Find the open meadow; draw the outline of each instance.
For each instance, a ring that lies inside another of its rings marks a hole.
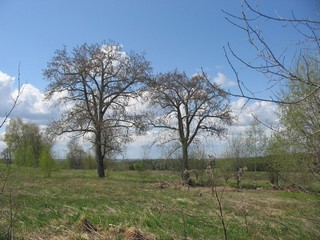
[[[290,189],[282,190],[277,190],[267,187],[256,189],[245,189],[240,190],[225,184],[221,184],[215,189],[217,194],[212,194],[212,188],[202,186],[190,187],[183,185],[178,172],[160,171],[111,171],[105,179],[97,178],[95,170],[60,170],[52,173],[51,178],[46,178],[39,169],[19,168],[13,165],[4,191],[0,197],[0,239],[6,239],[6,231],[11,224],[13,231],[14,239],[221,239],[225,239],[217,197],[221,201],[223,217],[226,225],[228,239],[320,239],[320,199],[315,195]],[[264,180],[258,180],[258,184],[268,186]]]
[[[243,0],[239,1],[47,1],[0,1],[1,44],[0,73],[0,240],[218,240],[320,240],[320,0],[272,1]]]

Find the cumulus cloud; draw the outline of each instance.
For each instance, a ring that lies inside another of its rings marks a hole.
[[[227,146],[227,139],[233,136],[238,136],[244,133],[250,126],[255,117],[260,121],[265,124],[269,126],[273,126],[279,122],[278,115],[277,117],[278,108],[276,104],[269,102],[249,101],[247,104],[247,100],[243,98],[239,98],[231,102],[231,108],[235,117],[237,117],[237,122],[236,120],[235,125],[229,128],[226,136],[222,139],[218,139],[214,137],[209,137],[208,140],[210,145],[213,146],[214,152],[219,156],[224,151]],[[264,128],[266,135],[270,135],[272,131],[268,128]]]
[[[59,110],[57,109],[52,109],[49,102],[45,101],[45,96],[43,92],[42,92],[36,87],[31,84],[23,84],[21,87],[21,94],[19,98],[18,104],[11,115],[11,117],[17,117],[36,123],[40,125],[45,125],[51,120],[56,118],[58,114]],[[18,89],[14,89],[11,93],[11,98],[15,98],[18,93]]]
[[[237,83],[227,78],[223,73],[219,72],[218,71],[217,77],[216,75],[213,79],[214,83],[215,83],[221,86],[222,87],[232,87],[237,85]]]
[[[269,102],[250,101],[246,104],[246,99],[240,98],[230,103],[234,114],[237,118],[237,121],[234,126],[229,129],[226,138],[220,141],[220,147],[218,153],[221,154],[224,150],[227,145],[227,140],[234,136],[238,136],[245,133],[250,127],[250,126],[255,117],[264,124],[262,127],[264,130],[266,135],[269,136],[272,134],[272,130],[264,126],[265,125],[273,127],[279,123],[279,119],[277,115],[278,110],[278,106],[276,104]]]
[[[4,86],[11,85],[13,82],[14,81],[14,77],[12,77],[1,71],[0,72],[0,83],[2,87]]]
[[[13,102],[13,99],[11,98],[11,94],[15,78],[6,74],[5,72],[0,71],[0,106],[1,110],[0,114],[4,114],[3,115],[10,109],[10,102],[14,103]]]
[[[37,88],[30,84],[25,84],[21,86],[22,92],[20,98],[19,97],[20,102],[19,109],[23,109],[24,112],[28,112],[28,113],[37,115],[38,114],[43,114],[41,115],[47,114],[50,112],[46,104],[43,100],[44,98],[44,94]],[[18,93],[18,90],[15,90],[12,94],[12,98],[16,97]]]
[[[39,89],[34,86],[30,84],[24,84],[20,87],[21,91],[21,95],[19,96],[18,103],[11,115],[11,117],[18,117],[23,118],[29,120],[33,120],[41,118],[41,117],[46,118],[50,116],[51,112],[47,104],[44,100],[44,95]],[[5,116],[11,108],[17,96],[19,91],[18,86],[15,82],[15,78],[6,74],[0,70],[0,98],[1,116]]]
[[[256,117],[262,122],[270,124],[274,124],[274,123],[278,122],[278,118],[276,114],[278,108],[276,104],[269,102],[261,102],[257,101],[251,102],[246,103],[247,100],[243,98],[239,98],[239,99],[231,103],[231,109],[232,109],[234,113],[238,118],[237,126],[248,126],[252,120]]]
[[[148,94],[150,94],[146,91],[147,92],[144,92],[142,96],[139,96],[135,98],[130,99],[129,102],[127,109],[127,112],[130,114],[139,114],[147,110],[149,105],[147,104],[149,104],[147,98],[148,100]]]

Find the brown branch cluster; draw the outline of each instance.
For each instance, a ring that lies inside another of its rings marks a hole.
[[[279,15],[271,16],[260,11],[258,7],[254,7],[246,0],[242,1],[241,15],[239,16],[223,11],[226,15],[226,20],[241,30],[245,32],[249,44],[256,54],[255,59],[246,59],[240,56],[229,42],[224,49],[225,55],[236,77],[240,94],[228,93],[236,97],[243,97],[249,100],[254,100],[265,101],[283,104],[296,104],[308,98],[312,95],[319,91],[320,87],[319,83],[309,78],[309,74],[302,76],[296,73],[295,68],[292,67],[292,63],[297,65],[302,64],[306,65],[311,63],[307,61],[310,55],[314,56],[313,61],[319,62],[320,50],[320,39],[319,35],[320,25],[320,21],[309,19],[296,17],[293,12],[290,17],[283,17]],[[281,53],[275,51],[276,47],[271,44],[267,39],[259,25],[266,22],[269,24],[277,24],[285,29],[292,28],[302,38],[297,40],[294,46],[296,52],[292,58],[287,46]],[[250,89],[241,78],[233,59],[234,59],[245,67],[252,70],[259,72],[265,76],[265,80],[261,79],[257,81],[265,81],[268,86],[264,92],[271,92],[270,97],[266,98],[257,97]],[[314,87],[312,92],[307,93],[294,101],[287,101],[283,99],[273,90],[277,86],[283,85],[288,81],[298,81]]]

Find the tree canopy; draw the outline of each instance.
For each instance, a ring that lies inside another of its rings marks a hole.
[[[227,131],[226,127],[232,124],[233,120],[228,99],[226,93],[217,84],[210,82],[204,73],[199,74],[189,77],[183,72],[179,72],[177,70],[163,74],[160,74],[149,82],[150,92],[150,104],[154,110],[152,115],[149,119],[152,126],[160,130],[161,138],[162,143],[178,142],[179,144],[175,150],[182,149],[182,170],[188,170],[188,149],[190,145],[198,139],[201,135],[206,134],[213,135],[220,137]]]
[[[121,136],[122,141],[128,141],[128,128],[135,125],[137,118],[129,114],[127,110],[130,104],[130,99],[137,96],[144,81],[148,78],[151,71],[150,63],[142,55],[132,52],[126,53],[122,51],[122,46],[118,44],[104,42],[100,44],[85,44],[75,47],[70,53],[65,46],[62,50],[57,50],[44,71],[44,77],[48,79],[49,83],[47,89],[47,99],[56,100],[56,105],[69,104],[70,106],[63,111],[59,120],[55,121],[51,124],[54,133],[61,134],[70,132],[82,134],[90,134],[94,144],[99,177],[105,177],[104,160],[106,154],[114,144],[109,144],[113,133]],[[115,145],[119,146],[119,142]]]

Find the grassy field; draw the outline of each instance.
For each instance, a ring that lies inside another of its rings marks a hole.
[[[148,171],[141,173],[134,171],[118,171],[109,173],[106,179],[97,179],[95,170],[60,170],[53,173],[51,178],[45,178],[43,174],[36,169],[17,168],[13,166],[4,192],[0,197],[0,239],[5,239],[5,233],[11,222],[15,239],[224,239],[223,230],[218,210],[218,204],[209,187],[189,187],[182,185],[178,173],[161,171]],[[320,199],[313,195],[302,192],[264,188],[260,190],[250,189],[244,189],[240,191],[230,186],[219,186],[216,191],[221,199],[224,217],[226,222],[228,239],[320,239]],[[259,182],[262,185],[267,183]]]

